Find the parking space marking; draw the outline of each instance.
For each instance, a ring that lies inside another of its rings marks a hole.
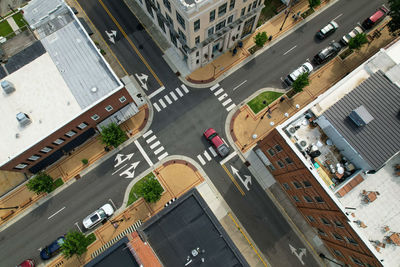
[[[204,151],[203,155],[205,156],[208,161],[212,160],[211,159],[211,156],[206,152],[208,151]]]
[[[164,158],[168,156],[168,153],[167,152],[163,153],[160,157],[159,155],[158,160],[162,160]]]
[[[217,155],[217,154],[214,149],[214,148],[210,146],[209,149],[211,153],[213,156],[214,157],[218,156]]]
[[[163,151],[164,149],[164,148],[162,145],[161,147],[154,151],[155,156],[156,155]]]
[[[163,108],[166,108],[166,105],[162,99],[159,99],[159,102]]]
[[[170,93],[171,96],[174,100],[175,101],[179,100],[178,99],[174,92],[172,90]]]
[[[202,155],[197,155],[198,160],[199,160],[202,165],[205,165],[206,163],[201,156]]]
[[[145,138],[153,133],[153,132],[154,131],[150,130],[148,131],[141,136],[144,138]]]
[[[172,104],[172,102],[170,98],[169,99],[168,95],[165,95],[164,97],[168,103],[168,104]]]
[[[218,101],[221,101],[229,95],[226,93],[224,93],[224,94],[219,97],[218,96]]]
[[[157,138],[156,135],[153,135],[153,136],[146,140],[147,144],[151,143],[153,141]]]
[[[160,141],[158,141],[156,142],[151,145],[150,144],[150,149],[153,149],[159,145],[160,145]]]
[[[183,94],[179,88],[176,88],[175,90],[178,94],[181,98],[183,95]]]
[[[49,217],[47,218],[50,219],[54,216],[58,214],[60,212],[66,208],[65,206],[53,214]]]
[[[153,103],[153,105],[156,109],[158,113],[159,111],[160,113],[161,109],[157,104],[158,103]]]
[[[136,139],[134,142],[138,149],[141,153],[143,157],[144,157],[146,161],[149,165],[150,167],[154,165],[148,156],[145,152],[141,145],[140,144]]]
[[[226,109],[228,112],[233,109],[233,108],[237,105],[233,104],[231,105],[227,108]]]
[[[75,221],[75,224],[81,233],[82,232],[83,232],[80,228],[77,221],[76,223]]]
[[[183,84],[181,86],[183,90],[187,93],[189,93],[189,91],[187,87]]]
[[[221,88],[222,89],[217,90],[214,94],[216,96],[223,92],[225,90]]]
[[[229,98],[230,99],[228,99],[221,104],[224,106],[225,106],[231,102],[233,101]]]
[[[213,91],[220,86],[218,82],[217,84],[216,84],[209,89],[212,91]]]

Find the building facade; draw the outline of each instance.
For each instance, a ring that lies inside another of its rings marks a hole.
[[[221,54],[238,46],[239,41],[246,37],[256,29],[261,10],[264,6],[262,0],[182,0],[136,0],[148,16],[159,29],[175,49],[187,66],[192,71],[209,63]]]

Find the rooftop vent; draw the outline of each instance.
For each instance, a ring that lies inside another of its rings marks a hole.
[[[15,88],[12,83],[6,80],[4,80],[1,82],[1,86],[6,94],[9,94],[13,92],[14,90],[15,92]]]
[[[21,126],[23,127],[31,123],[31,120],[27,114],[20,112],[16,115],[16,117],[20,125]]]
[[[362,105],[350,112],[349,118],[359,127],[367,125],[370,122],[374,119],[373,117],[367,110],[363,105]]]

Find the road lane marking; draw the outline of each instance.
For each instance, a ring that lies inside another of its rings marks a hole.
[[[145,152],[141,145],[140,144],[136,139],[134,142],[138,149],[141,153],[144,158],[149,165],[150,167],[154,165],[148,156]]]
[[[163,108],[166,108],[166,105],[162,99],[159,99],[159,102]]]
[[[112,175],[113,175],[125,167],[127,164],[124,164],[124,165],[112,173]]]
[[[343,15],[342,13],[340,14],[336,17],[333,19],[332,18],[333,21],[337,19]]]
[[[141,136],[144,138],[145,138],[153,133],[153,132],[154,131],[150,130],[148,131]]]
[[[165,89],[165,87],[163,86],[161,87],[149,95],[148,98],[150,99]]]
[[[204,151],[203,155],[205,156],[208,161],[210,161],[212,159],[211,156],[206,152],[208,151]]]
[[[183,97],[183,93],[181,92],[179,88],[177,88],[175,89],[180,97]]]
[[[157,138],[156,135],[153,135],[153,136],[146,140],[147,144],[151,143],[153,141]]]
[[[174,100],[175,101],[179,100],[178,99],[174,92],[172,90],[170,93],[171,96]]]
[[[189,93],[189,91],[187,87],[183,84],[181,86],[186,93]]]
[[[162,160],[164,158],[168,156],[168,153],[167,152],[163,153],[160,157],[159,155],[158,160]]]
[[[59,210],[49,217],[47,218],[50,219],[54,216],[56,215],[64,209],[67,208],[65,206]]]
[[[221,104],[224,106],[225,106],[231,102],[233,101],[229,98],[230,99],[228,99]]]
[[[154,151],[155,156],[156,155],[163,151],[164,149],[164,148],[162,145],[161,147]]]
[[[217,154],[214,149],[214,148],[210,146],[209,149],[213,156],[214,157],[218,156],[217,155]]]
[[[172,102],[170,98],[169,99],[168,95],[165,95],[164,97],[168,103],[168,104],[172,104]]]
[[[285,55],[290,52],[298,46],[296,45],[290,49],[283,54],[284,55]]]
[[[159,111],[160,113],[161,109],[158,105],[157,103],[153,103],[153,105],[156,109],[158,113]]]
[[[228,95],[229,94],[225,93],[224,94],[219,97],[218,96],[218,101],[220,101],[227,97]]]
[[[220,162],[221,165],[223,165],[232,158],[237,155],[236,151],[233,151],[231,154],[226,157],[221,161]]]
[[[221,165],[222,167],[225,171],[231,180],[235,185],[239,191],[242,195],[243,197],[245,194],[245,192],[243,190],[232,175],[226,167],[225,165]]]
[[[213,91],[220,86],[218,82],[217,84],[216,84],[209,89],[212,91]]]
[[[202,155],[197,155],[198,160],[199,160],[202,165],[205,165],[206,163],[201,156]]]
[[[222,89],[217,90],[214,94],[216,96],[223,92],[225,90],[221,88]]]
[[[102,0],[98,0],[106,12],[110,17],[120,31],[126,39],[131,46],[142,61],[150,72],[151,72],[152,75],[156,80],[159,84],[161,86],[163,86],[163,84],[147,62],[136,47],[133,43],[132,41],[127,35],[115,18],[108,9],[105,5]]]
[[[234,88],[233,87],[233,92],[235,90],[247,82],[247,80],[244,81],[238,85]]]
[[[231,105],[227,108],[226,109],[228,112],[233,109],[233,108],[237,105],[233,104]]]
[[[159,145],[160,145],[160,141],[158,141],[156,142],[151,145],[150,144],[150,149],[153,149]]]

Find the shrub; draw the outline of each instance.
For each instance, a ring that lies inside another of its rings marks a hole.
[[[163,191],[162,187],[156,178],[150,178],[148,179],[147,179],[141,183],[137,190],[140,196],[141,196],[148,202],[153,203],[157,202],[160,198]]]
[[[263,47],[263,46],[267,41],[268,38],[266,32],[259,32],[254,38],[254,40],[255,44],[259,47]]]
[[[44,193],[42,192],[50,193],[53,189],[53,178],[47,174],[43,172],[40,172],[32,178],[30,179],[26,185],[29,190],[34,192],[37,194]]]

